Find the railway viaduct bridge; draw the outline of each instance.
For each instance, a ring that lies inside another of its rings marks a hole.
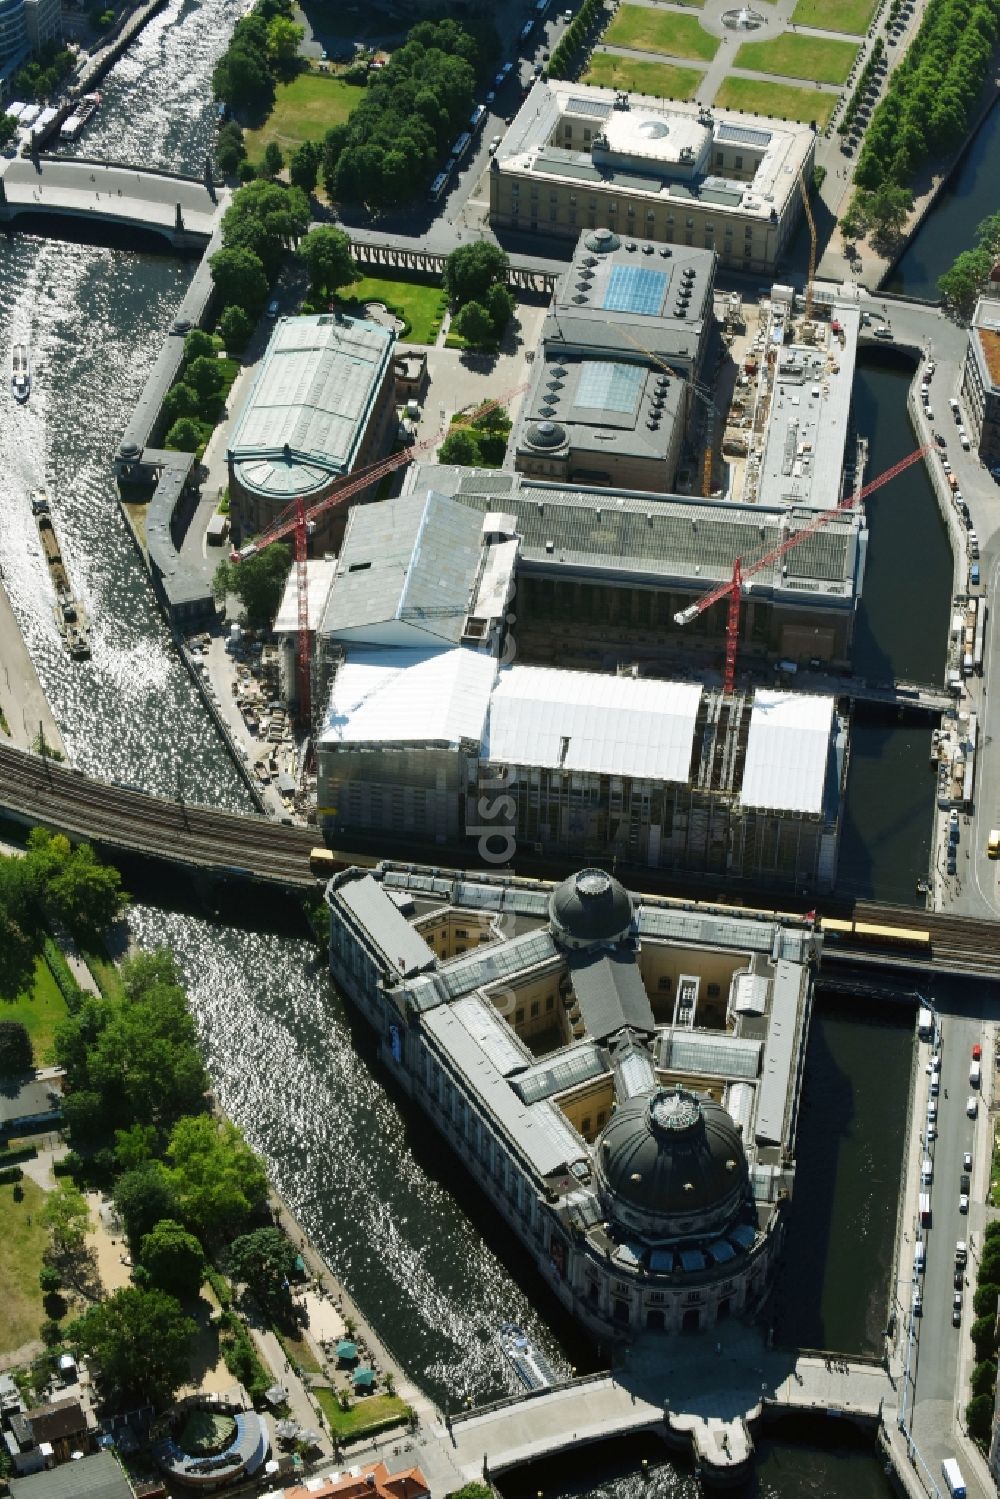
[[[108,848],[218,875],[244,877],[286,887],[308,888],[315,882],[309,868],[309,855],[318,838],[314,829],[280,823],[260,815],[236,813],[151,794],[120,782],[108,782],[31,752],[0,745],[0,808],[17,821],[49,826]],[[853,913],[857,922],[906,929],[921,928],[930,934],[929,951],[917,952],[853,943],[849,949],[826,948],[828,956],[871,966],[873,981],[901,967],[913,972],[941,970],[971,975],[994,975],[1000,966],[1000,926],[981,919],[954,917],[876,903],[857,902]]]

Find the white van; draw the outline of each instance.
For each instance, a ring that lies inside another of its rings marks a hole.
[[[921,1170],[921,1185],[928,1186],[932,1183],[933,1177],[933,1166],[930,1157],[924,1157]]]
[[[953,1499],[966,1499],[967,1491],[965,1481],[957,1461],[953,1458],[949,1458],[942,1461],[942,1470],[949,1492]]]
[[[981,1085],[981,1065],[979,1061],[975,1061],[970,1064],[969,1081],[971,1086],[978,1089]]]
[[[924,1241],[919,1241],[916,1246],[914,1257],[914,1275],[918,1276],[924,1273],[926,1265],[926,1247]]]

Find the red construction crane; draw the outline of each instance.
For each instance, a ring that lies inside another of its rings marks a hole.
[[[260,536],[246,545],[231,552],[230,561],[238,564],[276,542],[293,534],[296,572],[298,613],[297,676],[300,720],[308,726],[311,717],[310,644],[307,561],[309,535],[317,518],[373,485],[398,468],[412,461],[416,455],[439,445],[443,434],[439,432],[432,437],[412,446],[407,447],[354,473],[330,494],[307,509],[302,498],[296,498]],[[477,409],[469,420],[478,418],[495,408],[508,403],[528,387],[525,382]]]
[[[844,497],[836,507],[819,512],[814,520],[759,558],[744,567],[741,557],[735,558],[731,578],[715,586],[694,603],[674,616],[675,624],[686,625],[724,597],[729,597],[726,630],[726,648],[723,687],[725,696],[731,695],[734,689],[739,630],[739,617],[743,583],[782,557],[837,516],[849,511],[873,492],[923,458],[932,448],[927,443],[872,480],[859,491]]]

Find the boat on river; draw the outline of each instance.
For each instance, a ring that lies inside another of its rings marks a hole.
[[[521,1382],[529,1390],[537,1390],[553,1386],[559,1382],[557,1375],[542,1353],[535,1348],[521,1328],[512,1323],[504,1323],[498,1332],[497,1341]]]
[[[84,95],[72,113],[62,124],[60,132],[60,139],[72,141],[77,139],[87,122],[96,111],[101,101],[101,95],[95,92]]]
[[[82,660],[90,658],[89,623],[83,605],[74,597],[53,522],[48,494],[44,489],[35,489],[30,496],[31,511],[35,517],[45,559],[55,592],[54,617],[72,660]]]
[[[28,347],[26,343],[16,342],[13,346],[11,368],[11,387],[14,398],[19,404],[24,404],[30,396],[32,380]]]

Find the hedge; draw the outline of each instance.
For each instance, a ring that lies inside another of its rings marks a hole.
[[[52,937],[46,936],[43,942],[43,954],[70,1013],[75,1014],[80,1008],[83,992],[73,976],[63,952]]]
[[[24,1173],[21,1167],[15,1165],[0,1169],[0,1185],[5,1185],[15,1183],[19,1183],[23,1178]]]
[[[0,1149],[0,1170],[23,1161],[35,1158],[38,1150],[34,1144],[26,1144],[14,1149]]]

